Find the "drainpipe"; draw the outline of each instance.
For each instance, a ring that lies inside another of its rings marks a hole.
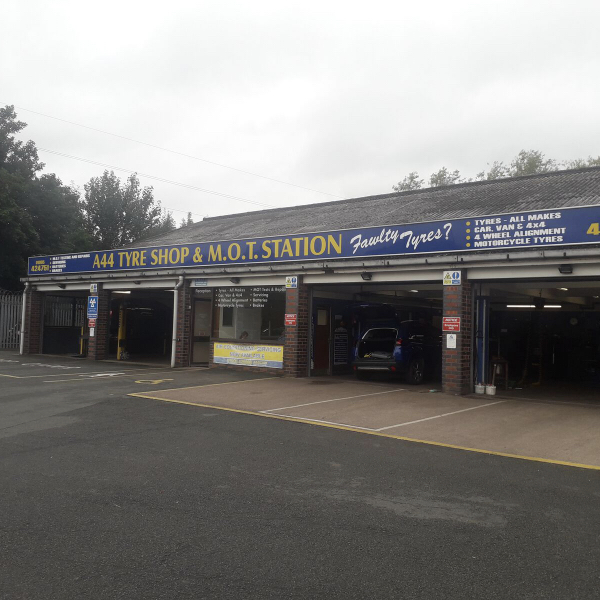
[[[179,289],[183,286],[184,280],[184,276],[179,276],[179,280],[174,289],[174,296],[173,319],[172,348],[171,361],[171,368],[174,368],[176,363],[177,330],[178,310]]]
[[[20,332],[20,355],[24,354],[25,333],[26,327],[26,308],[27,294],[30,287],[30,283],[26,281],[24,292],[23,290],[22,307],[21,327]]]

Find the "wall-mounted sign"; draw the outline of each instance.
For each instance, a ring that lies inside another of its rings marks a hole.
[[[208,285],[208,279],[206,278],[196,278],[191,281],[190,287],[207,287]]]
[[[600,205],[594,206],[515,213],[401,225],[390,225],[315,233],[307,233],[238,240],[217,241],[132,249],[121,249],[29,258],[28,274],[32,276],[68,273],[166,269],[317,260],[325,260],[415,254],[491,250],[505,250],[545,246],[600,243]]]
[[[91,318],[89,319],[88,320],[88,327],[90,328],[94,328],[96,327],[96,323],[97,319],[95,318]]]
[[[334,332],[334,338],[333,351],[334,365],[344,365],[348,363],[348,331],[343,327],[337,327]]]
[[[98,296],[88,296],[87,311],[87,319],[94,318],[94,319],[98,317]]]
[[[442,332],[460,332],[460,317],[442,317]]]
[[[215,303],[218,308],[264,308],[272,295],[285,292],[284,286],[261,286],[259,287],[235,288],[231,287],[225,288],[217,288],[215,292]]]
[[[241,365],[255,367],[267,367],[283,369],[283,346],[236,344],[214,342],[214,353],[213,362],[219,364],[226,364]]]
[[[298,280],[297,276],[286,276],[286,283],[285,287],[289,289],[293,289],[298,287]]]
[[[94,283],[90,284],[90,293],[93,294],[97,294],[98,290],[98,285],[97,283]]]
[[[297,324],[297,314],[285,314],[285,326],[296,326]]]
[[[454,270],[452,271],[444,271],[443,276],[443,285],[449,285],[456,286],[461,285],[461,271]]]
[[[456,349],[457,347],[457,335],[454,333],[448,333],[446,337],[446,347],[449,349]]]

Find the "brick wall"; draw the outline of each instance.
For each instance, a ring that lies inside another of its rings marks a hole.
[[[286,326],[284,349],[284,375],[290,377],[304,377],[308,375],[308,351],[309,329],[309,292],[308,287],[299,281],[298,288],[286,290],[286,314],[297,314],[297,326]]]
[[[190,281],[185,281],[183,286],[179,289],[178,298],[177,332],[176,353],[175,367],[185,367],[190,365],[191,359],[191,347],[192,325],[191,319],[192,313],[192,291],[190,287]]]
[[[461,329],[457,336],[457,349],[447,349],[447,333],[443,334],[442,365],[442,383],[444,392],[457,395],[470,393],[472,389],[471,373],[472,359],[471,337],[472,327],[472,286],[466,279],[463,270],[463,281],[461,286],[444,286],[443,293],[443,316],[461,317]]]
[[[89,338],[88,345],[88,351],[87,358],[93,360],[103,360],[108,358],[109,330],[110,324],[110,291],[100,289],[97,294],[98,296],[98,316],[96,321],[95,336]]]
[[[37,291],[30,290],[27,294],[26,307],[25,332],[24,339],[24,354],[37,354],[41,353],[42,345],[44,311],[44,294]]]

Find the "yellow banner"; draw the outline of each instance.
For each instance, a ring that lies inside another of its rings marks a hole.
[[[219,364],[228,364],[259,367],[266,367],[283,369],[283,346],[265,345],[247,345],[218,342],[214,344],[214,353],[213,362]]]

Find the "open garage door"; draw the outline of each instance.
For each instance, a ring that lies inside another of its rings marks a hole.
[[[563,399],[586,398],[597,398],[600,391],[600,284],[594,281],[571,281],[563,282],[520,282],[489,284],[488,295],[489,306],[487,383],[494,382],[499,390],[517,395],[554,397]],[[480,336],[487,332],[477,331]]]
[[[353,374],[361,378],[397,378],[406,381],[412,379],[414,383],[441,381],[442,347],[441,327],[442,313],[442,284],[429,282],[409,283],[370,283],[366,281],[362,284],[347,284],[313,285],[312,290],[312,312],[310,353],[311,375],[326,375]],[[411,369],[416,371],[410,376]]]
[[[173,315],[173,292],[169,290],[159,290],[141,289],[139,290],[114,290],[111,294],[109,342],[109,357],[134,362],[169,363],[171,358],[171,346]]]

